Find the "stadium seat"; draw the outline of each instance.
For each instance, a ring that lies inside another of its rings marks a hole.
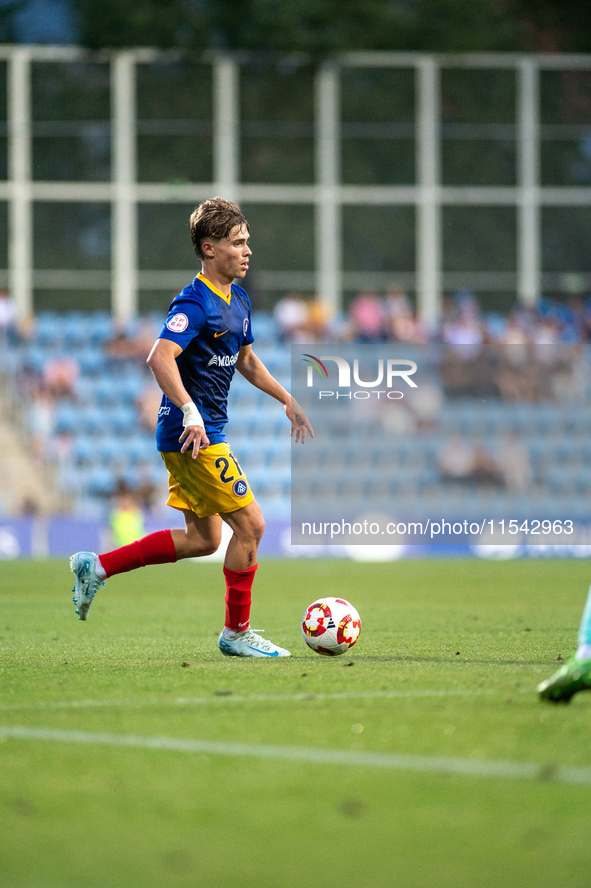
[[[64,339],[63,326],[63,319],[60,315],[50,312],[43,312],[38,315],[36,319],[34,331],[35,339],[36,343],[41,346],[50,346],[54,347]]]
[[[278,334],[278,330],[273,317],[269,314],[261,312],[257,312],[252,319],[252,328],[255,339],[255,348],[257,343],[261,343],[267,341],[276,341]]]
[[[133,404],[123,402],[113,406],[110,408],[106,417],[106,423],[113,432],[121,434],[127,434],[137,425],[138,419],[138,414],[137,410]]]
[[[77,408],[77,425],[80,430],[90,434],[100,431],[105,427],[105,413],[103,409],[95,404],[92,404]]]
[[[55,430],[57,434],[70,433],[74,433],[77,429],[80,423],[80,410],[78,406],[69,401],[61,401],[56,405],[55,416]]]
[[[118,404],[121,399],[121,395],[119,381],[116,376],[108,375],[102,375],[94,381],[93,392],[97,402],[97,406],[105,407],[111,404]]]
[[[138,372],[134,367],[124,372],[115,376],[117,383],[120,401],[124,399],[130,402],[134,402],[141,394],[148,385],[155,385],[152,375],[147,373]]]
[[[93,438],[89,436],[79,436],[74,441],[72,449],[72,455],[75,461],[83,463],[91,461],[95,455],[95,444]]]
[[[87,473],[85,479],[85,486],[88,493],[92,495],[105,497],[110,496],[114,493],[116,485],[116,477],[110,469],[104,466],[96,466]]]
[[[89,345],[81,351],[77,352],[76,359],[83,373],[92,374],[96,374],[103,369],[107,362],[107,357],[101,348],[95,346]]]

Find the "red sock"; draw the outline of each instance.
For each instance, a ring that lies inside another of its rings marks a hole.
[[[226,592],[225,596],[226,606],[225,627],[240,633],[248,629],[251,603],[251,591],[255,573],[259,565],[255,564],[254,566],[246,570],[237,571],[223,568],[226,585]]]
[[[105,571],[107,577],[120,573],[129,571],[150,564],[156,564],[176,562],[177,556],[171,532],[170,530],[163,530],[148,535],[135,542],[98,556]]]

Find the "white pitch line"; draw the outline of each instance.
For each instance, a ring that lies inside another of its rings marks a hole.
[[[306,702],[336,700],[375,699],[423,698],[463,696],[478,696],[495,692],[488,690],[483,691],[459,690],[420,690],[416,691],[350,692],[327,694],[306,693],[282,695],[254,695],[244,696],[222,693],[218,695],[188,698],[180,697],[172,699],[117,700],[43,701],[20,704],[0,704],[0,710],[5,711],[36,709],[57,709],[107,707],[136,707],[151,706],[204,705],[212,703]]]
[[[532,763],[443,757],[437,757],[300,747],[289,747],[207,741],[153,736],[141,736],[56,730],[37,728],[0,726],[0,738],[18,739],[131,748],[138,748],[239,757],[253,757],[261,759],[353,766],[478,777],[511,778],[546,781],[578,785],[591,785],[591,768],[553,765],[541,765]]]

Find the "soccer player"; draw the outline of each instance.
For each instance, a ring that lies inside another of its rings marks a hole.
[[[590,587],[578,634],[578,647],[574,655],[555,672],[550,678],[539,684],[537,689],[541,699],[555,703],[569,703],[571,699],[577,692],[591,688],[591,587]]]
[[[257,549],[264,530],[264,519],[239,462],[232,452],[224,434],[229,386],[236,369],[252,384],[283,404],[295,441],[304,443],[309,432],[313,438],[313,430],[302,408],[272,376],[252,350],[251,309],[247,293],[233,281],[245,277],[250,262],[249,225],[237,205],[219,197],[201,203],[190,218],[191,239],[203,270],[171,303],[167,319],[147,361],[163,394],[156,433],[157,445],[168,471],[169,493],[167,504],[183,512],[186,529],[163,530],[104,554],[77,552],[69,562],[75,577],[74,600],[80,620],[86,620],[95,594],[106,578],[150,564],[174,562],[180,559],[209,555],[220,546],[222,519],[233,531],[224,561],[226,616],[218,644],[221,652],[229,656],[258,657],[288,657],[291,653],[263,638],[250,628],[251,590],[257,566]]]

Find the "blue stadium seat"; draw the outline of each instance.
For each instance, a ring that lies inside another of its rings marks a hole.
[[[80,423],[80,408],[73,403],[68,401],[60,401],[56,407],[55,416],[55,430],[57,434],[66,433],[74,433],[77,429]]]
[[[114,432],[123,434],[132,432],[138,424],[138,412],[133,403],[122,402],[109,408],[106,420],[109,428]]]
[[[94,383],[94,395],[98,405],[103,406],[111,404],[118,404],[121,399],[117,377],[109,375],[101,375]]]
[[[91,330],[91,335],[93,343],[103,343],[114,335],[114,325],[112,315],[107,312],[99,312],[91,315],[92,321],[90,326]]]
[[[157,452],[156,449],[155,440],[153,436],[138,434],[133,434],[128,436],[123,436],[117,439],[117,443],[121,457],[137,461],[142,460],[152,460]]]
[[[257,311],[252,318],[252,328],[255,339],[255,349],[257,342],[272,340],[276,340],[278,335],[278,329],[272,315],[264,312]]]
[[[75,460],[79,462],[88,462],[94,459],[96,453],[94,439],[89,436],[78,436],[74,441],[72,449],[72,454]]]
[[[79,400],[88,403],[94,402],[95,397],[95,385],[97,378],[84,375],[81,375],[77,381],[75,391]]]
[[[48,355],[47,351],[40,345],[35,342],[32,342],[18,349],[17,353],[18,357],[17,365],[20,369],[27,367],[34,369],[37,372],[41,373],[46,362]]]
[[[107,466],[97,466],[88,472],[85,479],[85,485],[87,492],[92,495],[105,496],[109,496],[114,493],[116,485],[116,478],[113,472]]]
[[[257,389],[244,380],[245,386],[237,386],[236,382],[238,378],[243,378],[236,375],[232,384],[228,401],[229,405],[229,415],[231,416],[234,411],[238,411],[255,407],[259,399],[259,393]]]
[[[99,437],[94,437],[96,452],[98,457],[102,460],[105,465],[114,463],[122,460],[121,448],[119,439],[109,434]]]
[[[107,357],[101,348],[89,345],[76,353],[76,359],[83,373],[92,374],[97,374],[103,369],[107,362]]]
[[[86,434],[92,434],[103,431],[106,425],[105,420],[105,413],[102,407],[95,404],[90,404],[79,409],[78,429]]]
[[[132,368],[126,372],[116,376],[118,396],[121,400],[125,399],[130,402],[134,402],[141,394],[148,385],[155,385],[154,381],[150,373],[143,373]]]
[[[63,325],[63,316],[57,314],[52,312],[43,312],[37,316],[34,330],[35,340],[38,345],[45,346],[47,345],[55,347],[56,344],[62,343],[64,338]]]

